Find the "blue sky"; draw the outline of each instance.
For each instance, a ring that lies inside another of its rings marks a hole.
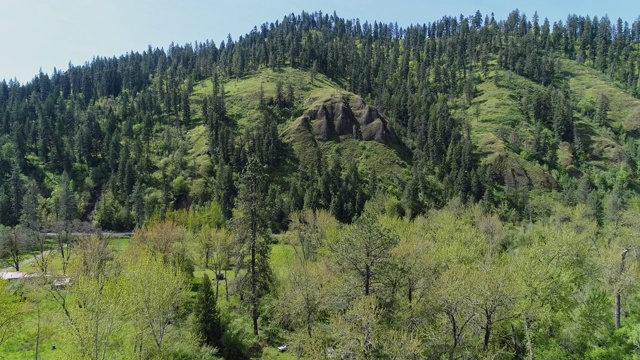
[[[530,18],[536,10],[543,20],[546,16],[552,22],[565,19],[571,13],[601,17],[607,13],[613,21],[619,17],[631,24],[640,14],[640,8],[636,0],[609,1],[544,0],[521,2],[501,0],[497,1],[471,0],[450,1],[416,0],[375,1],[353,0],[230,0],[221,1],[187,0],[179,1],[155,0],[0,0],[0,79],[16,78],[21,82],[29,81],[41,69],[46,73],[51,73],[54,67],[67,70],[69,62],[78,65],[90,60],[95,56],[118,56],[132,50],[142,52],[150,45],[166,49],[171,42],[179,44],[210,39],[218,44],[230,33],[234,39],[265,22],[273,22],[288,14],[319,10],[330,14],[335,10],[343,18],[358,18],[362,21],[396,22],[403,28],[411,24],[431,22],[445,15],[469,15],[480,9],[483,15],[494,12],[497,19],[504,19],[512,9],[518,8]]]

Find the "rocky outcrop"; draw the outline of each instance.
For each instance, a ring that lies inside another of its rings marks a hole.
[[[308,109],[295,124],[299,124],[310,123],[313,134],[320,140],[326,141],[338,138],[342,136],[350,136],[356,139],[367,141],[376,141],[383,144],[393,143],[397,141],[397,137],[387,120],[383,118],[375,108],[366,104],[362,98],[355,95],[348,97],[334,97]]]

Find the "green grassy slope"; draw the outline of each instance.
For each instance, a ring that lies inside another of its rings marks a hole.
[[[523,111],[523,99],[527,93],[536,90],[539,86],[525,78],[508,71],[499,71],[497,84],[492,78],[483,79],[477,86],[476,96],[464,115],[470,120],[472,141],[477,147],[477,151],[483,164],[493,166],[495,171],[502,173],[506,171],[511,171],[515,173],[518,184],[533,187],[555,188],[555,182],[543,167],[520,156],[520,152],[527,150],[529,139],[533,137],[535,126],[534,121],[526,117]],[[518,142],[521,146],[514,146]]]
[[[569,60],[558,60],[560,69],[554,81],[555,87],[565,83],[570,87],[577,134],[585,149],[586,155],[581,169],[569,142],[560,142],[557,146],[557,169],[531,159],[530,152],[534,136],[537,130],[531,109],[532,93],[545,89],[535,82],[506,70],[498,70],[497,82],[495,76],[497,65],[493,62],[486,78],[476,72],[475,94],[469,105],[461,97],[449,99],[453,117],[468,119],[471,129],[471,138],[482,164],[491,166],[500,178],[512,176],[519,186],[543,189],[558,189],[558,177],[564,172],[576,178],[586,171],[593,179],[599,172],[616,172],[625,155],[624,139],[620,134],[625,130],[632,136],[640,136],[640,101],[623,92],[603,74]],[[259,122],[262,115],[259,107],[260,89],[266,101],[276,96],[276,84],[281,83],[285,92],[290,83],[293,88],[296,100],[293,108],[272,111],[285,146],[291,150],[275,175],[287,178],[301,162],[309,164],[315,161],[318,149],[328,160],[337,155],[345,167],[353,161],[357,162],[359,169],[365,173],[374,173],[380,178],[383,187],[393,190],[396,184],[401,184],[411,176],[411,153],[394,145],[360,141],[346,136],[323,142],[312,135],[307,126],[301,126],[300,117],[305,111],[323,104],[330,104],[354,96],[337,83],[318,73],[312,84],[310,72],[286,67],[279,69],[262,68],[246,76],[220,81],[225,90],[225,102],[228,116],[236,125],[235,132],[239,136]],[[206,80],[195,84],[191,97],[192,123],[186,134],[189,146],[186,152],[186,161],[195,164],[199,175],[206,176],[210,168],[205,127],[202,121],[201,106],[204,97],[212,93],[212,80]],[[604,127],[584,114],[585,107],[593,106],[600,95],[606,95],[610,100],[609,122]],[[393,123],[387,114],[381,114]]]
[[[283,92],[290,83],[294,89],[295,103],[293,109],[274,112],[281,138],[293,151],[293,157],[285,160],[289,163],[282,166],[282,175],[287,176],[287,172],[295,170],[299,162],[312,162],[315,155],[316,147],[328,158],[337,152],[345,168],[353,161],[357,162],[360,170],[368,173],[375,172],[382,180],[385,186],[389,186],[398,181],[405,181],[410,174],[408,163],[411,159],[399,149],[371,141],[364,142],[345,137],[332,141],[323,142],[315,139],[309,132],[299,131],[292,131],[299,116],[305,111],[318,105],[354,95],[343,89],[341,85],[318,73],[312,83],[310,73],[299,69],[285,68],[274,70],[264,68],[250,75],[223,82],[225,93],[225,103],[228,115],[237,125],[236,131],[239,135],[258,122],[262,115],[259,109],[260,88],[262,87],[266,101],[276,96],[276,83],[283,83]],[[208,160],[206,156],[207,149],[205,128],[202,122],[201,106],[204,97],[212,93],[213,85],[211,79],[196,83],[191,97],[194,127],[189,130],[187,135],[192,146],[188,151],[188,161],[194,161],[199,165]]]
[[[452,103],[459,109],[453,113],[457,116],[467,118],[470,122],[472,140],[483,164],[491,165],[499,172],[512,171],[515,175],[516,181],[520,184],[535,188],[556,188],[558,172],[528,158],[526,154],[536,131],[536,127],[530,111],[526,115],[526,108],[531,105],[531,93],[543,89],[540,85],[509,71],[499,70],[497,85],[492,70],[486,78],[482,78],[478,73],[475,96],[469,106],[462,106],[463,100],[457,97]],[[585,171],[593,178],[604,172],[616,172],[627,155],[624,145],[623,131],[634,137],[640,135],[640,100],[634,98],[621,90],[603,74],[570,60],[559,60],[561,70],[553,83],[557,86],[565,83],[569,85],[577,134],[585,150],[584,164],[580,170],[576,169],[577,163],[569,143],[559,142],[557,152],[558,170],[576,178]],[[610,101],[610,110],[607,114],[608,123],[601,125],[583,113],[587,106],[595,106],[597,97],[604,94]]]

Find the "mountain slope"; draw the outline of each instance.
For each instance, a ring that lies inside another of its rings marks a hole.
[[[637,188],[639,115],[640,71],[637,63],[640,22],[612,24],[609,19],[571,15],[567,22],[553,24],[513,11],[504,22],[479,13],[468,17],[445,17],[431,23],[403,28],[385,24],[368,24],[318,12],[286,16],[281,22],[266,24],[237,40],[216,45],[210,42],[171,47],[170,51],[154,49],[94,61],[49,75],[40,73],[29,84],[0,83],[0,170],[4,175],[0,180],[0,224],[18,225],[27,183],[34,182],[44,200],[39,212],[49,223],[58,219],[63,173],[70,175],[78,218],[92,208],[94,190],[102,188],[93,219],[104,228],[130,228],[152,218],[163,218],[168,210],[222,202],[226,218],[231,216],[239,178],[249,157],[258,157],[269,173],[272,200],[282,205],[279,217],[310,204],[320,208],[349,209],[341,220],[348,222],[358,215],[365,201],[382,188],[402,202],[405,212],[414,216],[454,198],[481,204],[504,215],[525,218],[529,190],[563,193],[571,204],[579,182],[600,201],[616,187]]]

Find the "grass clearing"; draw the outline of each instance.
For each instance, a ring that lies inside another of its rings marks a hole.
[[[270,264],[274,274],[275,279],[278,281],[287,281],[289,274],[289,269],[296,255],[293,245],[283,244],[275,244],[271,245],[270,260]]]
[[[564,59],[561,63],[562,69],[568,77],[570,86],[579,104],[594,103],[600,94],[606,95],[610,101],[610,110],[608,114],[608,118],[611,122],[610,127],[628,127],[628,131],[638,130],[637,125],[634,121],[640,114],[640,100],[633,97],[622,90],[618,87],[612,86],[613,82],[604,74],[588,67],[579,65],[574,61]]]
[[[469,120],[471,127],[471,137],[483,164],[495,166],[497,161],[502,164],[501,169],[510,169],[516,173],[523,172],[523,179],[535,186],[554,187],[550,171],[520,156],[519,152],[526,148],[527,142],[532,140],[536,130],[535,124],[523,114],[523,105],[530,101],[527,97],[534,91],[544,89],[539,85],[510,71],[500,70],[497,87],[492,76],[476,84],[476,96],[469,107],[461,106],[462,99],[454,99],[453,117],[463,117]],[[574,109],[574,121],[580,141],[587,152],[586,165],[606,170],[617,166],[625,151],[617,134],[622,129],[631,132],[632,136],[640,135],[640,100],[634,98],[615,86],[608,80],[606,75],[567,59],[560,59],[561,70],[569,81]],[[593,106],[601,93],[610,99],[609,124],[601,126],[582,115],[581,109],[589,105]],[[559,167],[564,171],[568,169],[573,176],[579,176],[580,171],[575,171],[573,150],[567,143],[560,143],[557,154]],[[512,149],[512,142],[521,144],[520,150]]]
[[[259,108],[260,89],[262,86],[265,101],[276,96],[276,87],[278,82],[283,84],[282,90],[285,97],[289,83],[293,87],[296,104],[303,104],[305,108],[312,105],[315,101],[337,92],[343,93],[339,86],[322,74],[317,74],[314,83],[311,84],[310,74],[304,70],[285,67],[280,69],[272,70],[268,68],[263,68],[251,74],[238,78],[234,78],[221,82],[225,90],[225,103],[227,110],[227,114],[238,126],[240,130],[250,127],[262,118]],[[202,104],[203,97],[213,94],[213,80],[206,80],[196,84],[191,98],[195,105]],[[286,119],[281,129],[284,130],[302,109],[294,109],[292,118]],[[195,106],[194,119],[202,119],[200,106]]]

